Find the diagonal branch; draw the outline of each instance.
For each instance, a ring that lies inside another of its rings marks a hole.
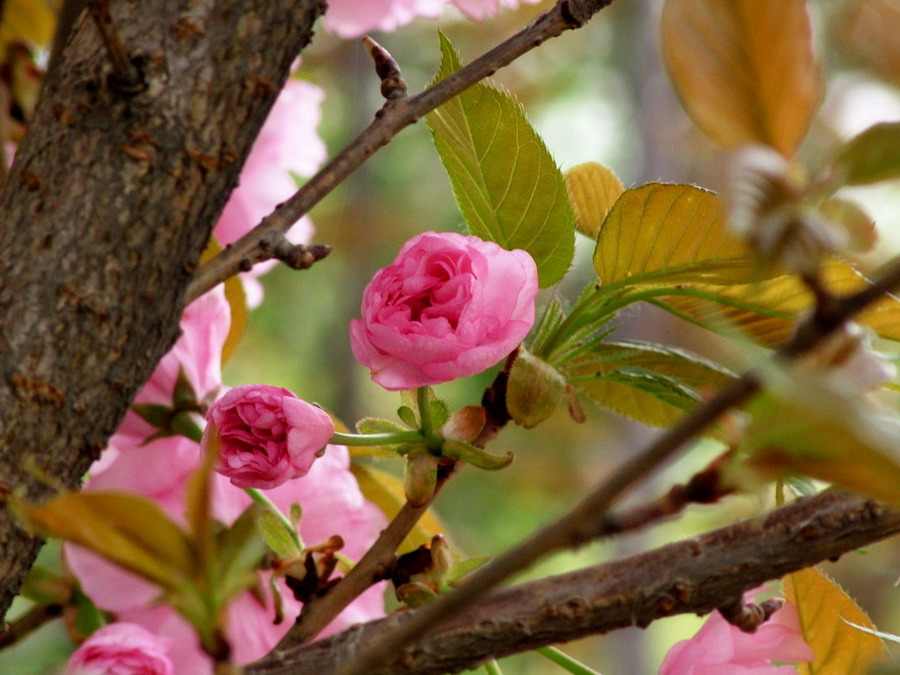
[[[426,635],[419,634],[407,647],[391,652],[365,670],[368,675],[407,673],[438,675],[474,667],[485,660],[594,634],[601,634],[633,625],[644,626],[662,617],[686,613],[704,614],[732,602],[744,592],[764,582],[847,553],[900,532],[900,513],[873,502],[833,490],[813,497],[804,498],[759,517],[736,523],[700,536],[612,562],[478,596],[476,604]],[[417,623],[430,606],[360,626],[315,643],[272,653],[246,669],[247,675],[298,675],[333,672],[406,626]]]
[[[579,28],[614,0],[559,0],[555,6],[510,38],[452,75],[415,96],[389,100],[376,115],[375,120],[344,149],[292,196],[250,232],[199,268],[187,292],[187,304],[226,279],[272,257],[271,253],[294,223],[320,201],[378,150],[392,140],[397,133],[474,84],[482,80],[547,40],[558,36],[567,30]]]

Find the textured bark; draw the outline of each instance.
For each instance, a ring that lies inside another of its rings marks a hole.
[[[311,25],[322,9],[322,0],[124,0],[113,3],[113,20],[132,59],[143,71],[146,87],[133,97],[119,92],[110,79],[111,68],[95,25],[85,15],[76,23],[57,67],[52,71],[12,172],[0,191],[0,421],[0,487],[37,500],[59,486],[74,487],[123,417],[130,400],[176,337],[185,288],[246,155],[296,56],[311,37]],[[5,508],[0,514],[0,617],[4,614],[41,542],[19,529]]]
[[[562,575],[555,576],[490,593],[474,605],[393,654],[391,658],[363,671],[368,675],[411,673],[422,675],[458,672],[493,658],[634,625],[645,626],[656,619],[682,613],[703,614],[736,601],[744,591],[797,570],[831,559],[900,532],[900,513],[861,498],[834,492],[800,500],[763,516],[627,558]],[[247,669],[247,675],[299,675],[338,671],[419,612],[411,611],[356,627],[311,644],[272,653]]]

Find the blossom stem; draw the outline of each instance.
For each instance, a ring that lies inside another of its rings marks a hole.
[[[335,432],[328,444],[354,446],[375,446],[390,445],[403,443],[420,442],[424,439],[422,432],[410,430],[411,431],[401,431],[372,434],[355,434]]]
[[[304,548],[302,540],[297,529],[279,508],[264,494],[259,490],[255,488],[245,488],[245,491],[254,502],[270,510],[278,519],[288,533],[298,550],[302,550]]]
[[[555,647],[551,646],[547,646],[536,649],[535,651],[560,666],[568,672],[577,675],[600,675],[598,672],[586,666]]]
[[[429,403],[429,386],[417,388],[417,406],[418,406],[422,435],[426,438],[430,437],[433,433],[433,424],[431,416],[431,411]]]
[[[483,664],[484,672],[485,670],[486,675],[503,675],[499,665],[496,660],[492,660]]]

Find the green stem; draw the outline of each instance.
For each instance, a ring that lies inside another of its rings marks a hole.
[[[497,661],[492,659],[491,661],[484,663],[483,666],[484,670],[487,675],[503,675],[502,671]]]
[[[245,488],[245,491],[255,503],[259,504],[273,512],[291,537],[298,550],[302,550],[304,547],[298,531],[290,521],[278,507],[264,494],[257,489],[253,488]]]
[[[422,441],[423,435],[418,431],[409,430],[411,431],[403,431],[389,432],[374,434],[355,434],[335,432],[329,441],[329,444],[354,446],[379,446]]]
[[[597,672],[574,659],[555,647],[551,646],[547,646],[536,649],[535,651],[552,661],[574,675],[601,675]]]
[[[431,416],[431,411],[429,401],[429,386],[417,388],[417,403],[421,425],[421,432],[423,437],[428,438],[433,435],[433,424]]]

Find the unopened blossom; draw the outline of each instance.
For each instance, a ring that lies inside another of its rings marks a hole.
[[[169,655],[172,639],[160,636],[136,624],[124,622],[116,622],[101,628],[91,635],[71,656],[65,672],[66,675],[175,675],[174,665]]]
[[[776,612],[753,633],[748,633],[727,622],[718,611],[713,612],[700,630],[693,638],[676,643],[668,652],[659,670],[660,675],[796,675],[796,668],[791,665],[772,665],[812,661],[814,657],[812,650],[802,637],[796,606],[786,602],[783,607]]]
[[[202,444],[204,449],[214,438],[218,444],[219,452],[216,470],[230,479],[237,487],[267,489],[274,488],[288,480],[306,475],[334,432],[334,425],[330,417],[321,409],[300,399],[287,389],[265,385],[243,385],[230,390],[210,407]]]
[[[409,389],[449,381],[481,372],[507,356],[525,337],[533,324],[538,283],[536,265],[529,254],[521,250],[506,251],[495,243],[453,233],[426,232],[408,241],[392,264],[378,272],[365,290],[361,305],[362,318],[351,321],[351,344],[355,358],[371,370],[373,380],[389,390]]]

